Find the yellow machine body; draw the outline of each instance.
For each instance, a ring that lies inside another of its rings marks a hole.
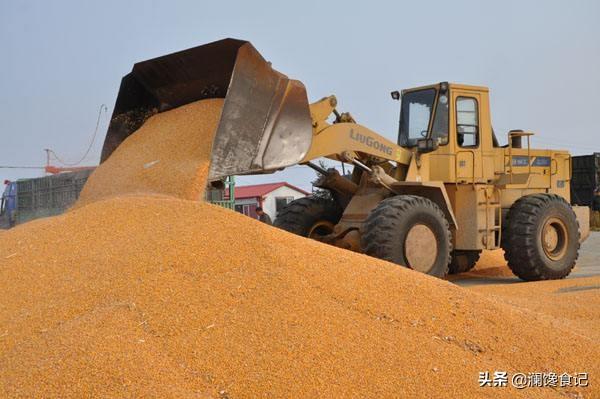
[[[406,90],[402,94],[430,89],[436,92],[432,115],[442,111],[438,108],[440,95],[447,96],[447,135],[435,138],[437,148],[422,154],[417,147],[408,148],[392,142],[362,125],[355,123],[351,116],[342,114],[339,122],[331,124],[326,121],[336,107],[335,97],[328,97],[310,105],[313,124],[313,137],[311,146],[302,163],[322,157],[348,162],[358,160],[364,163],[380,163],[396,181],[389,184],[394,194],[417,194],[432,199],[446,213],[452,229],[454,248],[464,250],[495,249],[499,247],[503,216],[517,199],[529,194],[540,193],[554,193],[570,202],[571,157],[568,151],[530,148],[532,132],[512,131],[507,134],[508,145],[499,146],[494,136],[491,121],[488,88],[479,86],[443,83]],[[362,173],[356,173],[352,180],[359,188],[352,196],[335,231],[336,236],[343,237],[351,230],[360,230],[361,224],[380,201],[390,195],[389,190],[374,186],[366,178],[361,186]],[[474,115],[476,140],[469,145],[461,144],[457,105],[462,101],[470,102]],[[585,210],[574,207],[582,229],[582,240],[588,235]],[[358,249],[358,237],[352,235],[342,240],[337,244],[353,249]],[[432,116],[424,139],[432,134],[434,116]]]

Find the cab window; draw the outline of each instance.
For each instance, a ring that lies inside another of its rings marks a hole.
[[[475,98],[465,97],[458,97],[456,101],[456,120],[457,142],[460,147],[467,148],[471,148],[478,147],[479,143],[479,132],[478,109],[477,101]]]
[[[405,93],[402,97],[400,120],[399,145],[406,147],[411,147],[416,146],[418,140],[427,137],[433,108],[436,95],[436,89],[424,89]]]

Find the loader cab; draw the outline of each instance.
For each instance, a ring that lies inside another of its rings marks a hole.
[[[435,148],[425,148],[421,143],[427,143],[426,139],[432,139],[429,143],[433,143],[434,147],[447,144],[448,140],[448,108],[447,85],[436,87],[428,87],[417,89],[403,91],[402,98],[400,116],[400,123],[398,144],[407,148],[417,148],[421,147],[421,150],[430,150]]]
[[[469,183],[488,182],[494,179],[493,144],[489,108],[488,89],[484,87],[463,85],[442,82],[437,84],[404,90],[401,96],[400,118],[398,144],[415,152],[422,158],[429,159],[425,166],[429,170],[421,170],[422,178],[450,183]]]

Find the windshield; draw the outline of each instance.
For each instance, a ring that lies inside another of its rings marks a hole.
[[[432,88],[405,93],[402,97],[401,111],[400,118],[399,145],[406,147],[411,147],[416,145],[418,139],[426,137],[428,132],[434,102],[436,94],[436,90]]]

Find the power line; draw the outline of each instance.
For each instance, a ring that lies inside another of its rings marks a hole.
[[[39,166],[15,166],[9,165],[11,166],[5,165],[0,165],[0,168],[3,169],[45,169],[45,167]]]
[[[62,164],[66,166],[76,166],[80,164],[88,155],[92,148],[96,138],[99,126],[102,111],[106,112],[109,110],[105,104],[101,104],[98,114],[96,125],[89,145],[86,150],[84,154],[77,162],[71,163],[66,162],[59,157],[54,151],[50,149],[46,149],[48,154],[52,154],[57,161]]]

